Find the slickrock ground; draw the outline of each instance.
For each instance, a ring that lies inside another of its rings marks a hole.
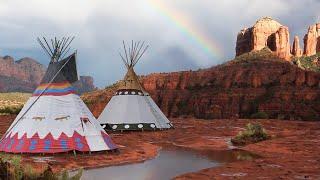
[[[320,179],[320,122],[285,121],[275,120],[208,120],[186,119],[171,119],[176,128],[169,131],[147,132],[109,133],[120,149],[120,153],[108,153],[78,154],[76,157],[71,154],[56,155],[51,163],[54,169],[58,171],[64,168],[69,169],[74,169],[80,167],[89,168],[139,162],[156,156],[159,148],[164,147],[183,147],[200,153],[233,148],[229,142],[230,138],[236,135],[249,122],[260,122],[272,137],[271,140],[245,146],[240,148],[261,156],[260,158],[249,161],[241,161],[228,163],[220,167],[205,169],[198,172],[182,175],[175,178],[180,179],[224,179],[228,178],[251,179],[306,179],[311,178],[316,179]],[[3,134],[14,117],[6,116],[2,116],[0,120],[0,133]],[[40,168],[45,167],[45,163],[33,163],[34,159],[24,155],[24,162],[31,163]]]

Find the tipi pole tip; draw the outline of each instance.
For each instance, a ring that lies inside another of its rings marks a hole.
[[[40,45],[44,50],[50,57],[52,62],[57,62],[67,54],[71,48],[69,47],[72,42],[75,38],[75,36],[70,36],[68,37],[63,37],[59,40],[57,37],[51,38],[53,39],[48,39],[44,37],[40,38],[41,37],[37,37],[37,40]]]
[[[145,43],[145,41],[136,41],[131,40],[131,44],[130,45],[130,41],[126,47],[126,44],[124,40],[122,42],[124,51],[124,55],[123,56],[120,52],[121,59],[125,61],[125,65],[129,68],[134,67],[136,64],[140,59],[149,47],[149,45],[146,46]]]

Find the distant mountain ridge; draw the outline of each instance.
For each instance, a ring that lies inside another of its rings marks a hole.
[[[31,58],[27,57],[23,58],[19,60],[15,61],[13,57],[9,56],[0,57],[0,92],[33,92],[40,82],[46,70],[46,67],[35,60]],[[74,84],[75,87],[78,93],[80,94],[94,90],[96,88],[93,82],[93,78],[89,76],[80,76],[80,80]]]

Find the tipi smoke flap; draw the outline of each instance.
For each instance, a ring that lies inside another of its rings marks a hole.
[[[130,47],[129,45],[128,49],[123,41],[124,54],[119,53],[127,69],[127,72],[120,86],[105,108],[102,112],[98,120],[102,126],[107,130],[121,130],[119,131],[128,130],[157,130],[168,129],[173,127],[171,123],[140,84],[137,76],[133,69],[134,67],[148,48],[148,46],[144,46],[144,42],[142,43],[138,42],[134,43],[132,40]]]
[[[51,59],[49,66],[40,84],[34,92],[23,108],[2,138],[0,142],[0,151],[16,153],[52,153],[72,151],[90,152],[116,149],[115,145],[77,94],[71,84],[78,80],[76,61],[76,52],[65,58],[63,58],[68,51],[68,47],[74,38],[64,38],[61,40],[51,39],[51,46],[46,39],[41,40],[38,38],[40,44]]]

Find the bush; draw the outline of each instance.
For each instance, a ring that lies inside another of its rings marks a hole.
[[[252,51],[247,53],[241,54],[243,55],[238,56],[233,60],[236,62],[247,62],[256,60],[267,59],[280,59],[267,47],[264,48],[260,50]]]
[[[258,123],[254,124],[248,123],[246,126],[244,131],[240,132],[239,133],[235,138],[231,139],[231,142],[235,145],[242,145],[259,142],[270,138],[263,127],[259,124]]]
[[[267,113],[263,112],[258,112],[256,113],[255,113],[250,116],[252,120],[253,119],[268,119],[269,118]]]
[[[0,114],[11,114],[15,115],[19,114],[19,113],[21,110],[23,106],[15,107],[7,107],[9,106],[2,108],[0,110]]]
[[[0,179],[13,179],[17,180],[28,179],[36,179],[61,180],[59,179],[66,180],[80,180],[83,172],[83,169],[79,169],[74,176],[69,176],[69,174],[66,170],[61,173],[54,173],[49,164],[47,167],[43,172],[36,172],[31,165],[27,164],[22,164],[22,161],[21,156],[4,154],[0,154]]]
[[[296,64],[299,68],[311,71],[320,72],[320,65],[319,61],[320,57],[320,53],[317,53],[317,54],[310,56],[306,56],[296,57],[292,60],[294,64]]]

